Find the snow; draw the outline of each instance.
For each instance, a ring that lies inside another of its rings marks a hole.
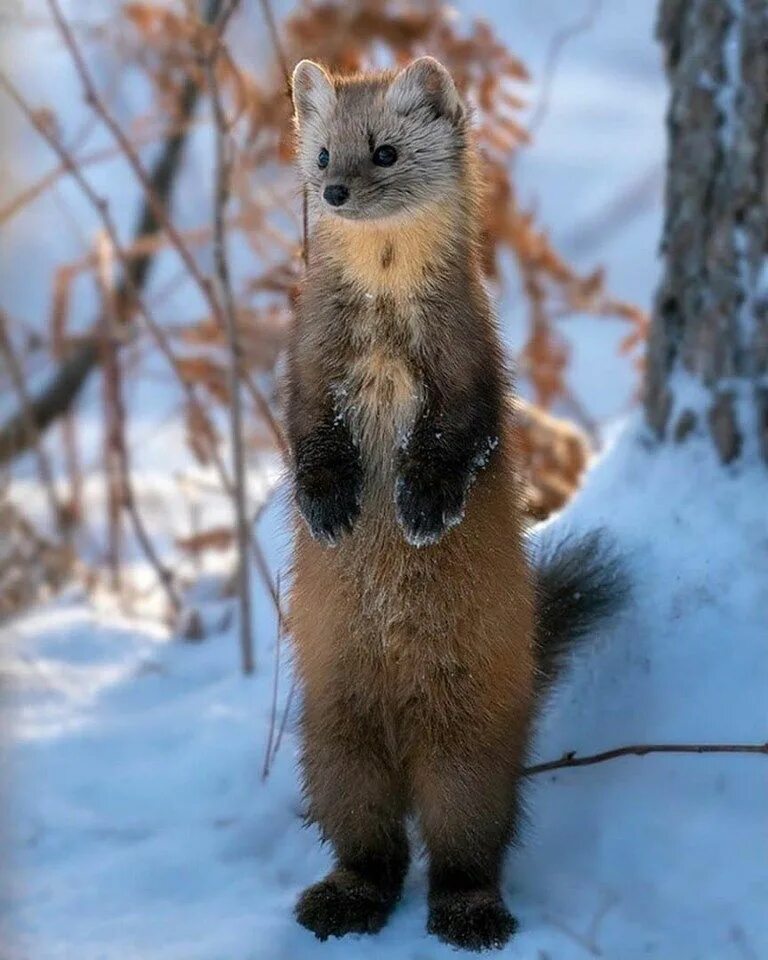
[[[15,695],[4,707],[15,793],[10,826],[15,868],[9,906],[17,940],[3,960],[96,960],[140,956],[149,960],[290,960],[312,956],[413,960],[457,956],[425,934],[424,865],[417,862],[409,876],[401,906],[380,936],[319,943],[291,919],[292,903],[302,887],[320,877],[330,861],[315,832],[302,826],[293,713],[266,781],[261,778],[273,704],[274,619],[257,586],[260,668],[252,679],[238,675],[236,631],[232,626],[194,645],[169,638],[159,628],[103,610],[74,592],[27,615],[7,630],[4,671]],[[679,448],[649,449],[640,424],[633,421],[591,475],[581,496],[541,534],[606,527],[625,558],[635,592],[632,604],[588,642],[552,699],[535,741],[536,758],[556,758],[568,750],[586,753],[635,742],[760,742],[765,740],[765,619],[768,560],[762,466],[721,469],[703,439]],[[596,766],[545,774],[530,783],[525,843],[510,855],[504,892],[522,927],[503,957],[569,960],[589,956],[727,960],[766,955],[768,878],[762,840],[768,765],[762,756],[632,756]],[[262,517],[260,532],[274,570],[286,570],[285,504],[279,497]],[[280,724],[292,682],[283,644],[276,714]]]

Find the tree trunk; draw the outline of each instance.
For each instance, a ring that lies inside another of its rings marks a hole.
[[[665,220],[662,239],[663,274],[657,294],[649,346],[645,407],[648,421],[658,437],[681,441],[692,432],[709,432],[722,462],[732,462],[746,448],[756,447],[768,463],[768,131],[768,2],[764,0],[661,0],[657,35],[664,47],[671,94],[668,116],[668,160]]]

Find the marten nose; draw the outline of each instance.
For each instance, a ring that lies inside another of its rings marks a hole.
[[[349,189],[343,184],[327,185],[323,193],[324,199],[331,205],[335,207],[343,205],[347,200],[349,196]]]

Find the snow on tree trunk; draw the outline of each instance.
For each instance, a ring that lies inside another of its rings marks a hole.
[[[662,240],[663,276],[657,293],[649,347],[645,413],[656,435],[681,441],[695,429],[709,430],[722,462],[734,460],[754,435],[764,460],[768,461],[768,113],[768,2],[764,0],[662,0],[656,34],[664,47],[671,94],[668,116],[668,162],[665,221]]]

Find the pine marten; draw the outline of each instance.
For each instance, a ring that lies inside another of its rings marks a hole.
[[[287,411],[297,512],[290,624],[303,699],[301,763],[309,816],[332,846],[337,864],[325,879],[303,892],[296,909],[297,920],[320,938],[380,930],[399,897],[409,860],[405,821],[415,815],[429,861],[429,930],[445,942],[476,950],[504,944],[516,926],[500,895],[501,860],[518,824],[519,780],[535,708],[560,649],[606,605],[594,538],[566,549],[534,577],[527,563],[505,399],[509,387],[496,324],[481,275],[478,166],[468,114],[449,73],[436,60],[424,56],[399,72],[333,77],[312,61],[299,62],[292,77],[300,166],[312,213],[308,265],[289,345]]]

